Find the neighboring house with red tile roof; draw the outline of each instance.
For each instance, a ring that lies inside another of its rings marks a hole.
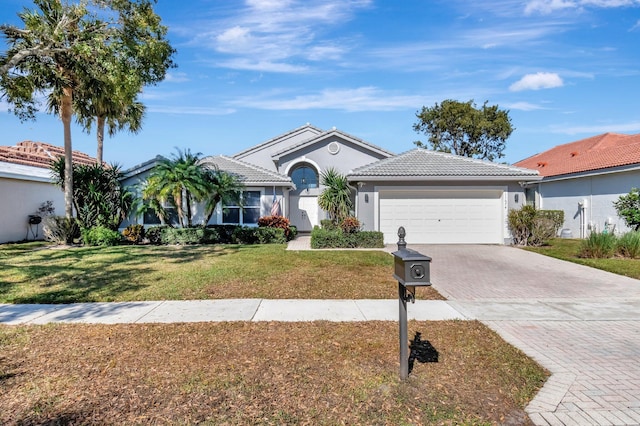
[[[528,185],[530,192],[530,199],[535,201],[537,208],[565,211],[564,228],[571,230],[574,237],[586,237],[590,231],[614,230],[618,234],[629,230],[623,220],[619,218],[613,204],[620,196],[628,193],[634,187],[640,187],[640,134],[633,135],[606,133],[558,146],[515,163],[515,166],[537,170],[542,177],[541,181]]]
[[[56,214],[64,214],[64,198],[62,190],[52,183],[50,167],[52,161],[64,155],[64,148],[41,142],[25,141],[12,146],[0,146],[0,201],[0,243],[28,239],[42,238],[41,224],[29,224],[29,215],[35,214],[40,206],[47,201],[52,201]],[[96,159],[77,151],[73,151],[74,162],[85,164],[95,164]]]

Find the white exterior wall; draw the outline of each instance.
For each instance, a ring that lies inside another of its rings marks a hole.
[[[550,182],[543,182],[539,184],[540,208],[547,210],[563,210],[565,217],[563,228],[570,229],[574,238],[586,237],[591,230],[604,231],[606,222],[615,225],[615,234],[622,234],[630,230],[622,219],[618,216],[613,204],[622,195],[626,195],[634,187],[640,187],[640,170],[589,176]],[[580,222],[583,215],[585,222]],[[580,207],[581,203],[585,208]]]
[[[48,181],[36,180],[27,176],[21,178],[15,177],[10,178],[0,175],[0,243],[19,241],[26,239],[28,228],[28,216],[37,212],[38,208],[46,201],[52,201],[56,215],[64,215],[64,195],[61,189]],[[43,239],[42,224],[32,227],[33,231],[37,233],[37,239]],[[28,239],[33,240],[34,236],[29,232]]]

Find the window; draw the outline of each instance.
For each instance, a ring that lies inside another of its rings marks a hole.
[[[261,208],[260,204],[261,196],[261,191],[243,191],[242,198],[244,206],[241,208],[237,205],[223,205],[223,213],[222,222],[226,224],[233,224],[254,225],[258,223]]]
[[[148,225],[160,225],[161,221],[155,211],[151,208],[147,208],[143,214],[143,224]],[[175,225],[179,225],[179,218],[176,209],[173,207],[164,207],[168,214],[168,223]]]
[[[316,171],[311,167],[306,165],[302,165],[294,169],[291,175],[292,180],[296,186],[297,190],[301,190],[313,188],[318,188],[318,177]]]

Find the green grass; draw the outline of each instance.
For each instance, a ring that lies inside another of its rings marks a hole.
[[[640,259],[633,259],[618,257],[614,257],[602,259],[583,258],[577,257],[581,250],[582,240],[578,239],[562,239],[558,238],[550,241],[547,245],[540,247],[524,247],[524,249],[530,251],[542,254],[548,256],[584,265],[633,278],[640,279]]]
[[[58,303],[116,301],[206,299],[241,298],[312,298],[329,299],[374,298],[396,298],[396,287],[392,275],[392,257],[387,253],[379,251],[321,251],[286,251],[286,245],[164,246],[137,246],[54,248],[43,249],[42,244],[0,245],[0,303]]]

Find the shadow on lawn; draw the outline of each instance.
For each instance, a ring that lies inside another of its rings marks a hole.
[[[118,246],[114,247],[76,247],[61,249],[41,250],[36,253],[24,253],[8,258],[0,259],[0,269],[9,276],[14,275],[24,277],[15,281],[0,280],[0,296],[11,303],[22,304],[34,304],[92,302],[97,300],[116,299],[118,295],[143,289],[150,285],[139,281],[141,276],[155,272],[153,264],[184,263],[197,261],[201,259],[232,254],[239,250],[238,246]],[[32,286],[32,291],[28,290],[21,292],[26,295],[11,295],[20,292],[20,286]]]

